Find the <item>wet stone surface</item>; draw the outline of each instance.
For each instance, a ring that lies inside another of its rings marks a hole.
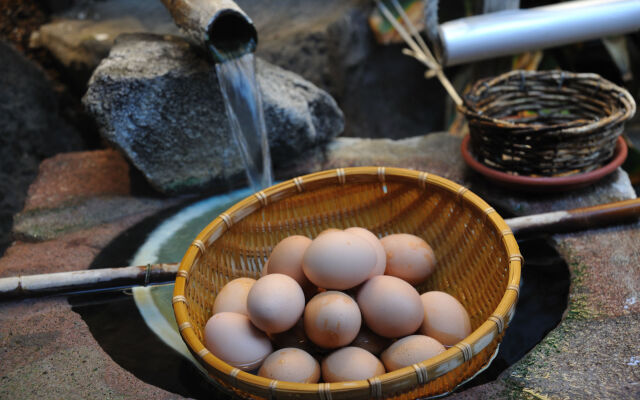
[[[147,215],[159,211],[166,206],[175,202],[152,198],[139,198],[119,196],[103,197],[98,197],[80,200],[61,209],[52,209],[29,211],[16,215],[14,222],[14,236],[20,240],[29,241],[41,241],[54,239],[64,234],[75,232],[96,226],[115,222],[136,215]]]
[[[553,238],[560,253],[569,265],[574,277],[574,289],[572,294],[576,308],[575,313],[584,313],[595,318],[614,317],[640,313],[640,227],[639,222],[614,227],[595,229],[577,233],[557,235]]]
[[[59,116],[60,105],[52,86],[39,66],[26,58],[6,42],[0,41],[0,138],[0,255],[11,242],[10,234],[13,215],[21,210],[24,204],[27,189],[38,173],[38,165],[42,160],[59,152],[80,150],[86,147],[80,134],[76,131]]]
[[[640,332],[639,278],[637,264],[640,239],[640,223],[553,235],[548,238],[566,261],[570,275],[569,303],[563,320],[534,349],[492,381],[452,394],[451,399],[534,399],[595,398],[635,399],[640,396],[640,355],[637,343]],[[112,359],[94,338],[85,320],[71,310],[66,297],[0,302],[0,398],[178,398],[182,397],[144,382]],[[86,176],[91,165],[119,165],[116,157],[106,157],[104,152],[72,153],[66,158],[50,160],[43,164],[27,203],[40,205],[22,214],[22,232],[29,241],[16,241],[0,260],[0,276],[24,273],[39,273],[88,268],[95,256],[116,236],[154,212],[174,205],[180,199],[150,198],[125,193],[118,184],[105,192],[91,185],[70,184],[71,189],[56,191],[47,182],[55,179],[57,168],[68,162],[78,168],[61,169],[66,182]],[[380,165],[416,168],[448,177],[471,188],[493,205],[504,207],[506,214],[519,215],[581,206],[635,197],[625,173],[621,172],[584,190],[550,196],[533,196],[506,192],[483,181],[465,167],[459,154],[460,139],[440,133],[401,141],[338,139],[331,144],[324,155],[297,167],[301,171],[348,165]],[[123,170],[114,179],[124,185],[129,176]],[[129,204],[129,212],[118,211]],[[46,235],[38,233],[46,225]],[[105,217],[99,210],[110,210]],[[38,200],[37,193],[46,195]]]
[[[230,130],[215,71],[205,58],[181,38],[144,34],[120,36],[108,58],[104,59],[91,78],[83,103],[98,122],[102,136],[121,150],[138,170],[142,172],[152,186],[161,192],[174,194],[212,189],[222,182],[243,181],[244,167]],[[318,149],[328,141],[342,132],[344,125],[342,112],[329,94],[297,75],[258,59],[256,65],[256,78],[262,93],[265,120],[274,167],[289,161],[305,150]]]
[[[131,181],[129,177],[129,165],[121,154],[112,149],[95,151],[60,154],[45,160],[40,164],[38,178],[31,184],[23,212],[40,209],[64,207],[65,203],[77,201],[83,198],[99,197],[113,195],[127,196],[131,194]]]
[[[548,335],[541,343],[506,374],[505,381],[525,392],[551,398],[634,399],[640,398],[639,367],[639,352],[636,340],[631,339],[640,337],[640,314],[636,312],[625,316],[593,319],[585,319],[581,317],[569,317],[555,330]]]
[[[420,63],[402,54],[400,45],[378,46],[366,21],[374,3],[366,0],[345,0],[307,1],[291,0],[237,0],[238,4],[254,21],[259,38],[257,55],[268,62],[298,74],[332,95],[345,113],[345,135],[357,137],[382,137],[401,138],[424,134],[443,127],[444,104],[448,102],[445,92],[435,79],[423,80],[424,68]],[[70,9],[57,12],[53,21],[43,26],[32,38],[32,45],[48,49],[66,67],[78,86],[84,86],[101,59],[105,58],[118,35],[135,32],[181,35],[162,3],[156,0],[108,0],[76,2]]]
[[[129,372],[119,367],[102,349],[91,334],[87,326],[79,315],[73,312],[65,297],[0,303],[0,354],[2,358],[0,365],[0,398],[13,399],[103,399],[107,398],[124,399],[164,399],[177,398],[173,394],[142,382]]]

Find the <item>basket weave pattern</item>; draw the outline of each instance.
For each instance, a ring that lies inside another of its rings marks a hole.
[[[240,202],[217,218],[200,233],[183,258],[176,282],[173,301],[175,314],[182,335],[190,350],[218,382],[244,397],[261,398],[348,399],[388,398],[409,399],[448,392],[473,375],[487,363],[494,352],[514,311],[520,277],[521,257],[513,235],[499,215],[481,199],[456,183],[430,174],[394,168],[361,167],[326,171],[297,178],[264,190]],[[243,276],[257,278],[273,247],[287,236],[297,234],[314,237],[329,227],[346,228],[351,226],[362,226],[381,236],[403,232],[418,235],[430,243],[437,257],[438,268],[427,282],[417,287],[418,291],[441,290],[456,296],[469,312],[474,332],[462,342],[430,360],[365,381],[324,384],[302,384],[270,380],[240,371],[213,356],[203,345],[203,328],[210,316],[215,296],[228,281]]]
[[[572,73],[561,71],[512,71],[494,78],[478,81],[465,93],[463,106],[459,108],[468,120],[473,154],[483,163],[495,169],[522,175],[539,175],[543,176],[566,175],[591,171],[606,163],[613,155],[618,136],[622,133],[625,121],[635,114],[635,103],[628,91],[592,73]]]

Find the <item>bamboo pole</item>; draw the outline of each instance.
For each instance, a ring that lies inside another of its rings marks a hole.
[[[99,269],[54,273],[4,278],[0,278],[0,300],[16,298],[67,293],[82,290],[91,290],[128,285],[133,286],[139,285],[144,286],[156,282],[166,282],[174,280],[178,269],[178,264],[154,264],[154,265]],[[560,211],[507,219],[505,221],[517,237],[542,233],[554,233],[572,231],[610,225],[635,220],[640,217],[640,199],[634,199],[581,208],[565,211]]]
[[[178,264],[155,264],[143,266],[133,266],[118,268],[106,268],[33,275],[0,278],[0,299],[23,297],[29,297],[38,295],[53,294],[91,289],[90,290],[108,287],[129,286],[145,286],[152,283],[173,281],[178,270]]]
[[[592,228],[600,226],[606,226],[636,219],[640,216],[640,198],[639,198],[564,211],[559,211],[507,219],[505,221],[512,230],[514,234],[521,237],[531,235],[543,233],[556,233],[573,231]]]
[[[232,0],[162,0],[177,25],[192,41],[206,49],[210,50],[215,62],[225,62],[231,55],[235,57],[255,51],[258,38],[254,24],[247,14]]]

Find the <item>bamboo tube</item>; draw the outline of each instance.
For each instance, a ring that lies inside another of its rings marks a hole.
[[[634,199],[569,210],[538,214],[508,219],[505,220],[512,230],[514,235],[523,236],[544,233],[555,233],[566,232],[606,225],[611,225],[629,220],[636,219],[640,216],[640,199]]]
[[[166,282],[174,280],[178,269],[178,264],[157,264],[153,265],[98,269],[34,275],[0,278],[0,300],[41,295],[67,293],[73,291],[98,289],[108,287],[147,285],[154,282]],[[552,233],[565,232],[602,226],[634,220],[640,218],[640,199],[633,199],[588,207],[580,208],[566,211],[560,211],[507,219],[505,221],[517,237],[528,236],[541,233]]]
[[[238,57],[247,53],[254,52],[257,44],[257,34],[254,24],[247,14],[232,0],[161,0],[171,14],[175,22],[186,34],[192,41],[210,50],[215,62],[223,62],[232,57]]]
[[[0,299],[36,296],[34,295],[52,294],[89,289],[96,289],[108,287],[146,285],[157,282],[167,282],[175,279],[175,275],[178,270],[178,264],[156,264],[144,266],[132,266],[120,268],[107,268],[21,276],[5,278],[0,278]]]

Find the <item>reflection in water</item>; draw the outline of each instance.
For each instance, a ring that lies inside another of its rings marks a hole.
[[[74,310],[81,315],[104,350],[120,365],[145,382],[177,394],[198,399],[221,398],[230,397],[208,381],[192,363],[164,343],[148,328],[138,310],[132,296],[121,292],[76,296],[70,299]],[[462,387],[458,391],[494,380],[508,367],[520,359],[552,329],[558,324],[567,305],[569,282],[569,272],[566,264],[546,239],[538,238],[519,242],[521,252],[525,258],[526,264],[522,271],[522,283],[515,316],[505,335],[498,354],[492,364],[474,379]],[[164,212],[148,219],[120,235],[96,257],[93,264],[95,268],[112,265],[127,265],[138,249],[145,243],[150,232],[171,217],[168,213]],[[189,221],[191,228],[178,229],[179,234],[189,240],[176,248],[180,258],[191,240],[210,219],[206,212],[200,222]],[[164,254],[163,257],[175,257],[175,254]],[[216,210],[214,215],[226,209],[226,204],[223,209]]]

